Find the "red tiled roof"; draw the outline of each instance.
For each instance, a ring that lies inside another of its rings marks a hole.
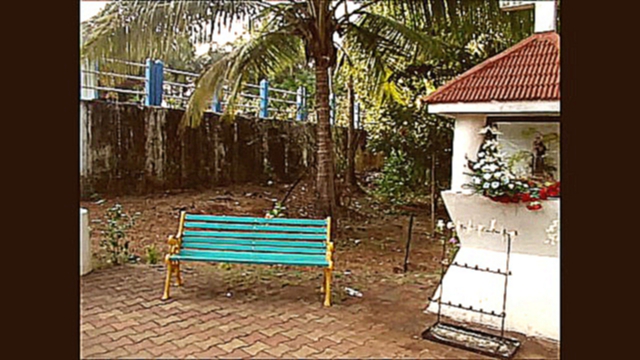
[[[421,100],[430,104],[468,102],[554,100],[560,100],[560,56],[559,35],[555,32],[535,33],[512,47],[493,57],[488,59],[455,78]]]

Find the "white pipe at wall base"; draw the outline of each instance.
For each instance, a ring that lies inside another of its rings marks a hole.
[[[91,257],[91,251],[89,231],[89,225],[88,210],[81,207],[80,212],[80,276],[84,275],[88,273],[92,270]]]

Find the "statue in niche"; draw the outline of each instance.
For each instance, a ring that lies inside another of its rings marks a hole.
[[[537,133],[535,138],[533,142],[533,150],[532,173],[533,177],[544,177],[546,174],[546,170],[544,161],[545,159],[547,148],[543,141],[543,137],[541,133]]]

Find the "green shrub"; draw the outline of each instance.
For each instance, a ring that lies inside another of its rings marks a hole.
[[[402,204],[406,202],[407,196],[412,191],[412,181],[414,177],[414,164],[406,155],[403,151],[394,149],[387,158],[382,169],[382,175],[376,181],[376,188],[375,192],[379,195],[387,199],[394,204]]]
[[[160,259],[160,254],[157,249],[154,243],[151,245],[146,247],[146,260],[148,264],[157,264],[159,259]]]
[[[131,216],[123,212],[121,204],[117,204],[107,210],[105,215],[106,223],[106,228],[101,232],[102,236],[100,243],[101,248],[106,252],[106,262],[113,265],[122,264],[128,261],[132,258],[133,254],[130,250],[129,246],[130,242],[127,238],[127,232],[135,223],[135,216]]]

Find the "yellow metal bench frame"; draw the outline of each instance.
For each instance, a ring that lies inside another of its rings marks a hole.
[[[176,235],[170,235],[168,239],[169,251],[165,256],[164,261],[166,265],[167,269],[162,300],[168,300],[170,297],[170,288],[172,277],[176,279],[175,286],[183,286],[184,281],[181,275],[180,266],[180,261],[171,259],[172,256],[180,254],[185,224],[186,212],[182,211],[180,215],[178,231]],[[321,292],[324,293],[324,307],[331,307],[331,289],[332,273],[334,266],[333,256],[334,250],[334,245],[331,239],[331,217],[326,217],[326,259],[328,266],[323,268],[324,275],[321,287]]]

